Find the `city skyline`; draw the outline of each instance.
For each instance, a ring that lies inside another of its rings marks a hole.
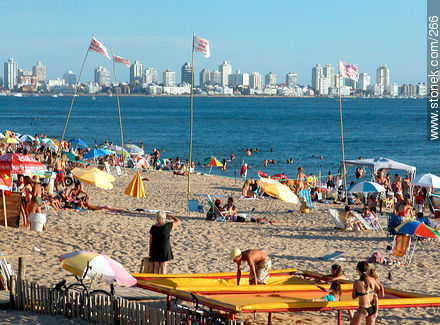
[[[195,60],[195,72],[205,69],[214,71],[220,62],[226,60],[236,69],[250,73],[257,71],[264,75],[271,71],[280,76],[290,72],[297,74],[299,84],[311,84],[310,68],[318,62],[335,66],[338,59],[358,64],[359,70],[373,76],[378,65],[387,64],[392,72],[391,81],[399,84],[424,82],[425,44],[423,38],[425,33],[423,20],[426,12],[426,4],[407,1],[372,2],[353,4],[347,1],[329,4],[320,2],[298,3],[281,3],[273,8],[267,8],[264,1],[256,1],[252,6],[226,1],[220,4],[195,1],[189,4],[176,2],[169,4],[135,2],[122,5],[114,1],[90,3],[81,0],[78,4],[41,2],[24,5],[9,3],[4,4],[6,15],[0,24],[9,32],[4,35],[0,48],[4,61],[11,57],[17,61],[20,67],[29,70],[38,60],[47,66],[47,79],[54,79],[69,70],[78,73],[86,50],[93,33],[111,52],[134,61],[138,60],[147,67],[154,67],[160,72],[170,69],[177,72],[176,79],[180,81],[180,68],[183,63],[190,60],[192,30],[196,28],[196,34],[207,39],[211,42],[211,58],[205,59],[197,54]],[[100,65],[111,71],[111,62],[93,54],[88,57],[83,80],[93,81],[93,70]],[[117,72],[119,80],[128,80],[129,70],[119,64]],[[14,17],[33,18],[20,20],[20,24],[14,24]],[[340,14],[340,9],[348,10],[350,14]],[[65,24],[66,19],[77,24]]]

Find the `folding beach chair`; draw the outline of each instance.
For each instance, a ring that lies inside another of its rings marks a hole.
[[[220,211],[215,205],[210,195],[209,194],[207,195],[208,203],[211,209],[215,212],[216,216],[216,220],[221,221],[226,221],[226,216],[228,212],[226,211]]]
[[[373,230],[372,226],[358,213],[354,212],[352,213],[354,214],[356,218],[363,227],[367,230]]]
[[[344,223],[341,219],[338,210],[334,209],[329,209],[329,212],[332,218],[333,222],[334,222],[337,229],[341,229],[345,230],[346,228]]]
[[[404,264],[410,264],[412,259],[416,243],[412,243],[411,237],[408,235],[396,235],[393,240],[392,249],[390,255],[390,260],[393,259],[398,260]]]
[[[435,218],[440,218],[440,208],[436,207],[436,205],[434,204],[432,196],[428,196],[427,199],[429,206],[429,207]]]
[[[300,197],[304,197],[306,201],[309,208],[315,208],[315,207],[312,203],[310,195],[310,190],[308,189],[304,189],[298,192]]]
[[[357,213],[354,213],[354,214],[359,221],[367,230],[382,231],[383,233],[385,232],[382,226],[380,225],[378,217],[376,222],[370,222],[368,221],[361,215]]]
[[[188,199],[188,216],[190,216],[190,213],[193,212],[199,212],[203,217],[204,212],[204,208],[203,205],[199,204],[198,200],[194,199],[190,199],[189,201]]]

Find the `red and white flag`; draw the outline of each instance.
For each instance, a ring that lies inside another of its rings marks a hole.
[[[111,59],[105,46],[94,37],[93,37],[89,47],[89,51],[92,51],[103,55],[109,59],[110,61]]]
[[[211,57],[210,56],[210,52],[209,41],[208,41],[205,39],[200,38],[194,35],[193,46],[194,44],[194,51],[200,52],[204,53],[204,57],[207,58]]]
[[[357,66],[353,64],[349,63],[345,63],[341,61],[338,61],[339,71],[340,74],[343,78],[347,78],[356,81],[358,81],[359,77],[359,74]]]
[[[128,67],[130,66],[130,61],[127,59],[125,59],[121,57],[117,56],[114,53],[113,55],[113,59],[116,63],[117,62],[121,63]]]

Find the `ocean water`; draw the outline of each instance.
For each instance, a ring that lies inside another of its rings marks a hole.
[[[206,157],[213,155],[220,160],[230,158],[231,153],[235,153],[236,159],[228,163],[226,172],[214,167],[212,174],[231,176],[237,175],[243,160],[250,165],[248,176],[255,176],[257,170],[272,174],[283,173],[294,178],[298,166],[303,166],[305,173],[336,173],[340,167],[341,149],[339,110],[339,100],[334,98],[290,98],[194,97],[193,160],[202,163]],[[385,157],[416,166],[419,172],[430,172],[440,175],[439,152],[439,143],[426,141],[426,99],[343,99],[343,111],[345,150],[346,159]],[[154,148],[166,150],[160,154],[162,158],[176,158],[187,159],[189,150],[189,109],[190,101],[188,97],[120,97],[125,144],[130,140],[134,143],[143,142],[147,153]],[[26,96],[22,98],[8,96],[0,98],[0,130],[11,129],[23,134],[47,133],[51,137],[61,137],[72,97]],[[116,97],[97,97],[79,96],[75,100],[65,138],[82,138],[91,146],[107,139],[120,145],[120,136]],[[247,148],[258,148],[259,152],[247,157],[243,151]],[[274,160],[279,163],[263,167],[264,159]],[[288,158],[293,158],[293,164],[287,164]],[[208,172],[200,166],[199,171]]]

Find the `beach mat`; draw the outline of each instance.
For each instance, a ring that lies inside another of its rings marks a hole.
[[[336,251],[330,254],[323,255],[320,259],[328,261],[345,261],[346,259],[347,258],[341,256],[345,253],[341,251]]]

